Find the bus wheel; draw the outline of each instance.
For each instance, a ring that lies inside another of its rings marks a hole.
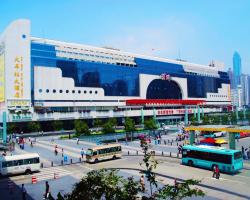
[[[188,162],[188,166],[193,166],[193,161],[189,160]]]
[[[31,174],[31,170],[30,169],[26,169],[25,172],[26,176],[27,175]]]
[[[95,160],[95,163],[99,162],[98,161],[97,157]]]
[[[114,161],[116,158],[115,154],[113,157]]]

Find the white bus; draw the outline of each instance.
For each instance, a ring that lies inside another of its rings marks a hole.
[[[39,171],[40,169],[40,158],[38,154],[36,153],[32,153],[28,154],[16,155],[8,156],[4,156],[0,157],[0,175],[17,174],[23,173],[27,174],[30,174],[35,171]]]
[[[94,147],[87,150],[86,155],[86,161],[91,163],[95,162],[96,163],[99,161],[103,160],[112,159],[121,158],[122,154],[122,149],[120,144],[106,144],[108,145],[98,146]]]

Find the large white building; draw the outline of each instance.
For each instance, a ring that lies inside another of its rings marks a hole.
[[[123,117],[127,116],[138,117],[144,112],[144,116],[173,117],[183,116],[184,105],[202,105],[205,112],[217,112],[221,110],[220,106],[227,106],[231,104],[230,85],[228,74],[221,69],[222,65],[216,66],[216,64],[206,66],[192,63],[124,52],[116,49],[102,48],[79,44],[58,41],[30,36],[31,25],[29,20],[21,19],[12,22],[0,36],[0,112],[6,111],[9,122],[17,121],[92,118]],[[194,112],[194,107],[190,107],[189,113]]]

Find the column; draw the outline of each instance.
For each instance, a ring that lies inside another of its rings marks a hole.
[[[144,111],[142,107],[141,110],[141,124],[144,124]]]
[[[243,106],[243,115],[245,121],[246,119],[246,113],[245,106]]]
[[[235,150],[236,148],[235,135],[235,133],[233,133],[229,132],[229,148]]]
[[[196,117],[196,107],[194,107],[193,111],[194,109],[194,111],[193,115],[195,119]]]
[[[7,122],[6,117],[7,119],[6,113],[7,112],[3,112],[3,143],[6,144],[7,140],[7,125],[6,120]]]
[[[185,119],[184,120],[185,126],[188,126],[188,109],[186,105],[185,108]]]
[[[193,130],[191,131],[189,131],[190,145],[193,145],[195,142],[195,131]]]
[[[198,104],[198,119],[197,120],[199,124],[200,122],[200,108]]]
[[[239,119],[238,106],[236,106],[236,111],[235,109],[236,114],[236,118],[237,122],[237,124]]]
[[[202,107],[202,117],[204,117],[204,107]]]

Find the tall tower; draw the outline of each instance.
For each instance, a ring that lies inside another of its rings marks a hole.
[[[237,88],[237,86],[241,84],[240,75],[241,77],[241,58],[238,52],[235,52],[233,56],[233,69],[234,83],[234,87]]]

